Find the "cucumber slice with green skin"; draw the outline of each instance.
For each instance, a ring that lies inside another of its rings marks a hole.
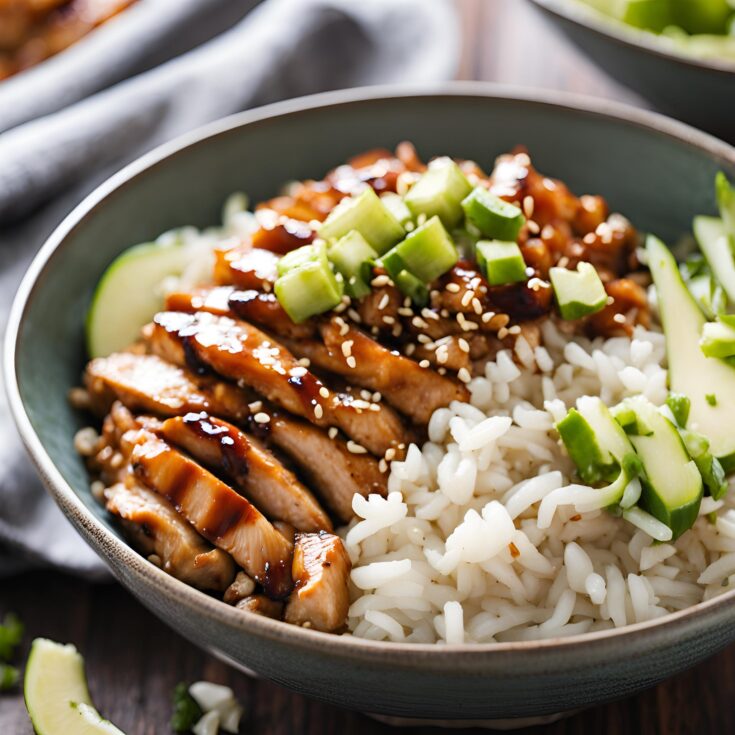
[[[696,239],[709,265],[714,276],[724,290],[729,300],[735,303],[735,261],[728,232],[722,219],[713,217],[699,216],[694,218],[693,228]]]
[[[325,251],[325,245],[308,244],[298,248],[287,253],[278,260],[277,267],[277,272],[280,277],[308,263],[317,262],[322,259]]]
[[[353,230],[357,230],[378,254],[382,254],[405,236],[405,229],[384,204],[372,188],[368,188],[358,196],[345,198],[332,210],[321,226],[318,233],[321,238],[330,241],[339,239]]]
[[[610,455],[603,452],[594,431],[590,425],[577,409],[571,408],[563,419],[555,425],[570,457],[574,463],[582,480],[589,484],[595,484],[608,477],[611,473],[615,474],[615,463],[611,461]]]
[[[393,280],[398,288],[404,296],[408,296],[415,305],[419,307],[423,307],[427,305],[429,300],[429,289],[423,282],[410,272],[404,269],[397,273]]]
[[[707,357],[722,358],[726,358],[735,355],[735,329],[721,322],[707,322],[703,326],[700,342],[700,347],[702,351]]]
[[[119,729],[101,717],[92,705],[87,686],[83,659],[74,646],[59,644],[46,639],[36,639],[32,645],[25,673],[24,692],[26,706],[35,731],[39,735],[125,735]]]
[[[422,225],[414,230],[388,254],[387,259],[391,257],[393,251],[403,263],[406,269],[424,283],[429,283],[445,273],[455,265],[459,258],[457,250],[452,240],[438,216],[433,216]],[[390,265],[385,267],[390,271]]]
[[[680,428],[679,432],[690,456],[694,461],[701,474],[704,485],[710,496],[717,500],[725,496],[728,490],[728,485],[724,469],[718,459],[711,454],[709,447],[709,441],[702,435]]]
[[[490,285],[504,285],[527,280],[526,265],[519,247],[515,241],[505,241],[495,240],[493,241],[479,241],[476,246],[476,258]]]
[[[691,407],[691,403],[688,397],[681,394],[674,393],[670,393],[666,400],[666,403],[680,428],[686,428]]]
[[[735,434],[731,426],[731,417],[735,415],[735,367],[720,359],[706,357],[699,348],[698,343],[706,319],[683,282],[673,255],[663,243],[650,235],[646,245],[650,268],[654,281],[666,340],[670,389],[688,397],[690,401],[688,428],[704,435],[710,442],[712,454],[718,457],[727,471],[735,466]],[[712,405],[707,396],[716,395],[716,405]]]
[[[424,215],[427,219],[437,215],[446,228],[451,229],[459,223],[463,216],[462,202],[471,191],[472,187],[459,167],[451,158],[444,157],[433,160],[427,170],[408,192],[403,201],[414,216]]]
[[[644,423],[638,414],[623,402],[610,411],[616,421],[627,435],[644,436],[649,436],[653,433],[651,428]]]
[[[413,221],[411,212],[406,205],[402,197],[398,194],[391,192],[381,195],[380,199],[383,204],[404,228]]]
[[[91,357],[102,357],[125,348],[139,338],[140,329],[163,307],[163,295],[159,288],[166,277],[181,275],[191,260],[191,250],[183,244],[170,244],[146,243],[129,248],[116,258],[104,273],[95,290],[86,320],[86,334],[87,348]]]
[[[482,186],[477,186],[461,203],[467,219],[476,226],[485,237],[495,240],[515,242],[522,227],[525,223],[525,218],[520,208],[501,199]]]
[[[556,299],[562,318],[566,320],[575,320],[597,312],[605,307],[608,296],[596,270],[589,262],[579,262],[576,271],[558,267],[552,267],[549,272]]]
[[[670,528],[675,539],[691,527],[697,518],[703,494],[703,480],[696,463],[691,459],[677,427],[661,414],[655,406],[643,396],[625,399],[624,404],[635,412],[643,423],[653,429],[650,436],[633,436],[629,437],[643,465],[646,477],[640,502],[641,507]]]

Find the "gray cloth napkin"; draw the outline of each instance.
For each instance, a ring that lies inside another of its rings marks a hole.
[[[459,55],[459,29],[450,1],[439,0],[266,0],[245,16],[255,0],[141,0],[137,6],[57,58],[0,86],[0,156],[0,314],[5,322],[11,298],[30,259],[52,229],[81,198],[118,167],[160,143],[218,117],[275,100],[331,89],[380,83],[432,83],[453,77]],[[27,460],[8,413],[3,392],[0,402],[0,574],[13,572],[24,566],[47,564],[92,577],[105,577],[105,567],[76,534],[44,491]],[[229,13],[242,19],[227,31],[206,40],[221,28]],[[155,56],[169,60],[153,67]],[[189,30],[208,19],[208,27]]]

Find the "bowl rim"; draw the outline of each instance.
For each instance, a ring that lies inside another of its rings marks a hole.
[[[32,426],[23,401],[16,364],[17,347],[23,333],[25,313],[56,256],[87,217],[103,207],[111,193],[135,183],[138,176],[167,163],[180,152],[251,125],[268,124],[272,118],[284,118],[316,111],[401,99],[467,100],[486,99],[561,111],[637,127],[668,137],[735,166],[735,148],[712,136],[664,116],[617,103],[567,93],[527,90],[485,82],[452,82],[433,85],[404,86],[388,85],[321,93],[272,104],[232,115],[187,133],[144,154],[99,185],[66,216],[41,247],[24,276],[14,298],[8,320],[4,343],[3,368],[9,408],[22,440],[47,489],[64,514],[119,579],[122,575],[112,559],[170,600],[229,628],[308,652],[370,664],[389,663],[399,667],[420,665],[425,670],[445,671],[447,656],[456,657],[460,669],[479,671],[492,660],[512,655],[516,663],[521,654],[560,654],[587,644],[599,644],[609,652],[621,638],[639,638],[650,632],[674,634],[694,621],[730,605],[735,599],[735,590],[660,618],[619,628],[567,637],[530,641],[444,645],[377,641],[324,633],[253,614],[247,615],[163,572],[110,531],[91,511],[61,475]]]
[[[627,27],[623,22],[616,23],[614,18],[607,20],[602,13],[597,12],[591,7],[586,8],[580,0],[529,0],[538,7],[563,19],[624,46],[640,50],[683,66],[687,66],[728,76],[735,75],[735,61],[713,57],[700,57],[673,49],[658,41],[655,34]]]

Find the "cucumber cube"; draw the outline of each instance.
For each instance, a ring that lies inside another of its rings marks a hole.
[[[424,283],[429,283],[445,273],[453,267],[459,258],[455,245],[443,225],[439,217],[435,215],[425,223],[414,230],[400,243],[394,248],[395,254],[403,262],[405,269],[411,273]],[[390,265],[385,268],[390,271]],[[390,254],[389,259],[394,256]]]
[[[477,186],[462,202],[462,207],[468,220],[478,228],[483,235],[489,238],[504,241],[516,241],[521,228],[525,223],[525,217],[519,208],[501,199],[482,186]]]
[[[393,245],[404,237],[405,231],[402,225],[383,203],[371,187],[358,196],[346,198],[335,207],[321,226],[318,233],[321,238],[330,241],[339,239],[353,230],[357,230],[378,254],[384,253]]]
[[[622,20],[629,25],[642,29],[660,33],[668,26],[674,24],[671,5],[671,0],[628,0],[622,15]]]
[[[720,358],[724,358],[735,356],[735,328],[724,323],[720,322],[707,322],[703,327],[699,344],[702,351],[707,357]]]
[[[416,306],[423,307],[428,303],[429,297],[429,289],[421,280],[411,273],[404,269],[397,273],[393,280],[403,295],[409,297]]]
[[[479,241],[476,246],[476,258],[490,285],[503,285],[527,280],[526,267],[521,251],[517,243],[495,240],[491,241]]]
[[[427,170],[404,197],[404,202],[415,218],[423,214],[427,218],[438,216],[449,230],[459,223],[463,215],[461,203],[470,192],[472,187],[458,165],[449,157],[442,157],[431,162]]]
[[[371,291],[369,283],[371,270],[371,264],[378,256],[376,252],[358,231],[354,230],[343,237],[328,250],[328,256],[338,272],[342,274],[345,282],[345,292],[353,298],[361,298]]]
[[[384,194],[380,198],[382,203],[393,215],[400,224],[405,227],[413,218],[411,212],[406,205],[402,197],[395,193],[389,192]]]
[[[279,259],[277,266],[277,271],[279,276],[284,275],[290,271],[299,268],[307,263],[320,261],[324,254],[324,247],[316,244],[309,244],[301,247],[289,252]]]
[[[565,446],[583,481],[590,484],[598,483],[606,476],[615,470],[615,462],[611,460],[610,455],[605,456],[598,442],[597,436],[590,425],[577,409],[572,408],[562,420],[557,423],[556,427]]]
[[[550,277],[559,309],[563,320],[575,320],[597,312],[604,308],[607,302],[607,293],[594,266],[586,262],[579,262],[576,271],[558,267],[550,268]]]

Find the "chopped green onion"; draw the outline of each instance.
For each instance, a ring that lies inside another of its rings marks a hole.
[[[459,223],[463,215],[461,202],[470,192],[472,187],[459,167],[451,158],[443,157],[434,160],[430,163],[427,170],[408,192],[404,198],[405,203],[415,218],[424,215],[427,219],[437,215],[449,230]]]
[[[341,301],[343,289],[341,281],[343,277],[336,278],[327,259],[325,248],[319,248],[318,260],[306,260],[300,265],[292,268],[276,280],[274,290],[277,298],[281,305],[295,323],[302,322],[310,317],[332,309]]]
[[[550,268],[550,277],[562,318],[566,320],[575,320],[596,312],[604,308],[607,302],[607,294],[600,278],[594,266],[587,262],[579,262],[576,271],[558,267]]]
[[[707,402],[710,406],[715,407],[717,404],[717,399],[716,394],[712,393],[710,393],[705,395],[705,398]]]
[[[403,295],[409,297],[414,304],[420,307],[424,306],[428,303],[429,295],[429,289],[423,282],[410,272],[404,269],[397,273],[393,280]]]
[[[371,289],[369,284],[371,269],[371,262],[377,258],[377,253],[358,231],[354,230],[338,240],[328,251],[328,256],[338,272],[342,274],[345,282],[345,289],[348,295],[355,298],[360,298],[370,293]]]
[[[487,237],[495,240],[508,241],[516,241],[519,233],[526,220],[521,210],[516,206],[505,201],[493,194],[484,187],[478,185],[461,203],[467,218],[474,225]]]
[[[451,269],[458,260],[458,254],[454,244],[438,216],[434,216],[413,231],[386,256],[383,261],[394,259],[396,254],[404,264],[404,268],[414,275],[424,283],[429,283]],[[390,266],[386,266],[386,270],[390,270]]]
[[[196,723],[201,719],[203,712],[201,708],[190,694],[187,685],[183,683],[179,683],[174,689],[173,698],[173,711],[170,723],[171,727],[174,732],[189,732]]]
[[[687,424],[692,401],[687,396],[677,393],[670,393],[666,400],[666,404],[669,408],[679,427],[684,428]]]
[[[346,198],[335,207],[321,226],[318,233],[321,238],[331,241],[339,239],[353,230],[357,230],[378,254],[384,253],[394,244],[404,237],[405,231],[402,225],[383,203],[371,187],[358,196]]]
[[[490,285],[503,285],[527,280],[526,267],[521,251],[517,243],[509,241],[492,240],[492,241],[479,241],[476,246],[476,258]]]

